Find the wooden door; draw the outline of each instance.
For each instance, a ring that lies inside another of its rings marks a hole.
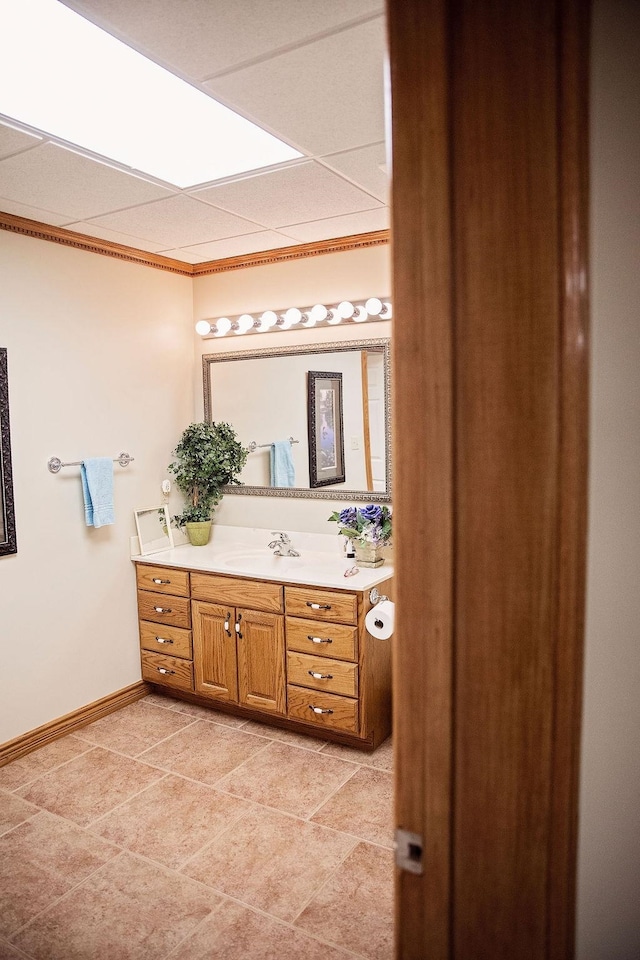
[[[235,614],[234,608],[200,601],[192,601],[192,620],[195,688],[196,692],[221,700],[233,702],[238,702],[237,665],[236,659]]]
[[[588,3],[578,0],[388,0],[393,132],[394,412],[394,489],[397,601],[394,653],[397,825],[422,837],[422,873],[397,871],[396,956],[405,960],[568,960],[573,956],[579,727],[585,568],[588,332],[587,315],[587,93]]]
[[[284,617],[280,615],[241,609],[237,609],[237,621],[240,629],[237,635],[237,649],[239,692],[239,702],[246,706],[282,715],[286,713]]]

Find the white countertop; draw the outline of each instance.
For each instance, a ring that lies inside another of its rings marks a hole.
[[[344,577],[344,571],[354,566],[354,561],[343,558],[339,537],[319,534],[290,533],[293,548],[300,552],[300,557],[276,557],[266,545],[274,537],[270,530],[251,528],[226,527],[214,525],[209,543],[205,546],[180,545],[165,551],[132,557],[133,561],[157,565],[295,584],[301,583],[324,587],[361,591],[368,590],[393,576],[393,566],[387,559],[380,568],[358,567],[355,575]]]

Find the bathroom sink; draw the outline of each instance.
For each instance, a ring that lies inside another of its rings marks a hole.
[[[248,551],[241,553],[236,553],[221,561],[222,565],[231,570],[266,575],[286,575],[292,572],[301,571],[306,565],[302,557],[281,557],[262,551]]]

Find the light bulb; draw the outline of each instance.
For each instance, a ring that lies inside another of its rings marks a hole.
[[[265,332],[272,328],[276,325],[278,319],[277,314],[273,311],[264,311],[260,317],[260,324],[258,328],[259,332]]]
[[[331,325],[336,325],[341,322],[342,318],[337,308],[329,308],[329,314],[327,318],[327,323]]]
[[[245,333],[253,327],[254,321],[253,317],[248,314],[243,314],[238,318],[237,323],[237,328],[235,332],[240,335]]]
[[[343,301],[338,304],[337,309],[340,315],[344,319],[348,319],[353,315],[355,308],[353,304],[349,301]]]
[[[373,297],[375,298],[370,298],[365,302],[365,307],[369,315],[374,316],[379,315],[383,307],[383,305],[380,299]]]
[[[310,317],[313,318],[314,323],[324,321],[328,315],[328,311],[326,307],[322,304],[315,304],[311,309],[309,313]]]
[[[216,336],[224,336],[230,331],[231,327],[231,321],[227,317],[223,317],[218,319],[216,323]]]
[[[386,301],[383,304],[383,309],[379,315],[380,319],[391,319],[392,315],[392,307],[390,302]]]
[[[198,321],[195,326],[196,333],[202,336],[205,336],[211,332],[211,323],[207,320],[202,319]]]
[[[291,307],[284,313],[283,324],[283,328],[287,329],[298,322],[303,318],[300,309]]]
[[[368,312],[364,306],[360,305],[356,307],[353,319],[356,322],[362,322],[366,320],[368,316]]]

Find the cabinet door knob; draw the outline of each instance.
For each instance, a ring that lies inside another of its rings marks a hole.
[[[308,674],[315,679],[333,679],[333,675],[328,674],[324,675],[310,670],[309,669]]]
[[[331,638],[323,638],[311,635],[307,635],[307,639],[316,644],[324,643],[329,644],[333,643]]]
[[[331,709],[324,709],[313,705],[309,705],[309,709],[310,709],[316,714],[333,714],[334,711]]]
[[[153,578],[153,583],[158,584],[162,584],[167,585],[171,583],[171,581],[167,579]]]
[[[240,622],[242,618],[242,614],[238,614],[237,619],[235,623],[235,631],[239,639],[243,639],[243,636],[240,629]]]
[[[306,601],[306,605],[312,609],[317,610],[331,610],[332,608],[330,604],[319,604],[314,602]]]
[[[232,636],[230,629],[230,624],[231,614],[232,613],[228,612],[224,621],[224,629],[228,637]]]
[[[160,667],[157,668],[157,669],[159,673],[167,675],[174,675],[176,671]]]
[[[164,644],[168,644],[172,645],[174,643],[173,639],[164,638],[157,636],[156,635],[155,640],[159,643]]]
[[[157,607],[154,607],[155,612],[160,613],[167,614],[171,614],[173,609],[169,608],[164,608],[156,606]]]

